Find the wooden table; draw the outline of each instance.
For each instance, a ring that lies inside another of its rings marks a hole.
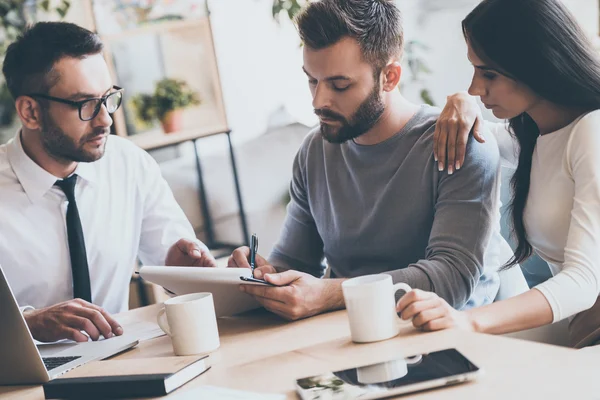
[[[209,357],[212,369],[167,397],[172,397],[204,384],[265,393],[286,393],[289,399],[295,399],[294,385],[295,379],[334,370],[338,370],[415,354],[453,347],[458,349],[486,372],[477,382],[411,395],[410,399],[587,399],[600,398],[600,349],[576,350],[502,337],[451,330],[431,333],[422,333],[408,326],[396,338],[372,344],[355,344],[350,340],[346,312],[342,310],[291,323],[263,310],[258,310],[244,315],[219,319],[221,347]],[[160,337],[143,343],[118,357],[140,359],[173,355],[169,337]],[[38,386],[0,387],[0,399],[44,399],[42,387]],[[154,305],[125,313],[123,323],[125,329],[131,320],[154,320],[160,306]]]

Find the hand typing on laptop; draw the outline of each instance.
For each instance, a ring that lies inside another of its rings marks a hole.
[[[79,342],[86,342],[90,338],[95,341],[99,339],[101,335],[107,338],[122,335],[123,330],[119,323],[100,307],[81,299],[74,299],[41,309],[25,311],[23,315],[33,337],[37,340],[43,342],[51,342],[63,339],[70,339]]]

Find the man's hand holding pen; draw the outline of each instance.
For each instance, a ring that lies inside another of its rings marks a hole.
[[[240,290],[254,296],[258,302],[270,311],[288,320],[296,320],[308,317],[328,310],[341,309],[344,305],[340,279],[320,279],[308,274],[293,270],[279,272],[255,251],[253,276],[257,279],[262,279],[278,287],[264,285],[240,285]],[[251,268],[252,249],[245,246],[235,250],[228,261],[228,267],[239,268]],[[257,249],[257,241],[253,243]]]
[[[251,251],[249,247],[243,246],[235,250],[229,258],[227,268],[245,268],[252,269],[251,265],[249,260]],[[257,253],[255,257],[254,277],[257,278],[262,279],[262,274],[267,273],[275,273],[277,272],[274,267],[269,264],[268,261],[261,256]],[[261,277],[256,275],[262,272]]]

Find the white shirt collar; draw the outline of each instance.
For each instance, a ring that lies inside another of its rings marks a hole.
[[[21,132],[19,131],[15,137],[7,144],[7,151],[8,159],[13,170],[29,199],[33,203],[41,199],[53,186],[58,178],[47,171],[34,162],[25,152],[22,146],[21,139]],[[79,163],[74,173],[78,175],[83,179],[92,184],[96,181],[96,172],[94,166],[90,163]]]
[[[93,163],[79,162],[74,172],[76,174],[84,180],[93,185],[96,183],[96,169]],[[99,160],[95,162],[99,162]]]

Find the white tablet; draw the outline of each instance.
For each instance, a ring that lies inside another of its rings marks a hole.
[[[187,267],[143,266],[139,272],[141,277],[150,282],[157,284],[178,295],[201,292],[212,292],[217,317],[234,315],[246,311],[260,307],[259,303],[251,296],[239,290],[239,284],[259,284],[241,281],[241,277],[252,278],[251,270],[246,268],[215,268]]]
[[[454,348],[445,350],[382,362],[377,364],[367,365],[301,379],[296,382],[297,390],[303,400],[332,399],[377,399],[462,383],[476,378],[483,372],[464,356]]]

